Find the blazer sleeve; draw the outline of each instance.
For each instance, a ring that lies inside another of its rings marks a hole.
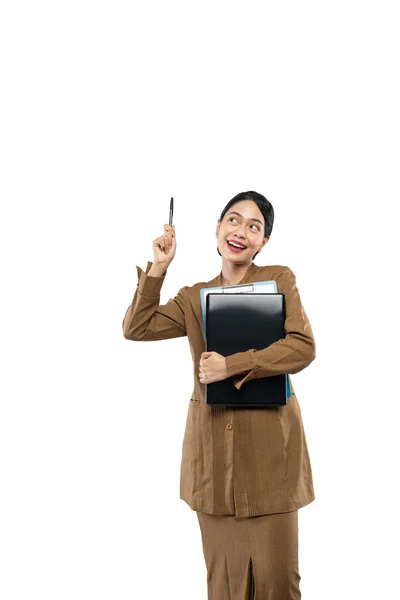
[[[187,335],[185,316],[186,286],[180,289],[175,297],[168,300],[167,304],[160,306],[160,291],[166,275],[156,277],[147,275],[153,263],[149,261],[145,273],[140,267],[136,266],[138,278],[137,288],[132,301],[125,314],[122,324],[123,334],[126,339],[137,341],[153,341],[179,337]]]
[[[285,328],[286,337],[275,342],[261,350],[250,349],[246,351],[233,354],[226,357],[228,373],[231,377],[236,388],[240,389],[244,383],[253,379],[283,374],[294,374],[306,368],[316,357],[316,346],[310,323],[302,305],[294,274],[289,267],[284,267],[279,275],[275,278],[279,292],[285,294],[286,311]]]

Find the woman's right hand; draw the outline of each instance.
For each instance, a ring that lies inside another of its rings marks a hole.
[[[175,227],[168,224],[164,224],[164,234],[154,240],[152,245],[153,249],[154,259],[153,263],[162,266],[166,269],[172,261],[175,255],[176,249]]]

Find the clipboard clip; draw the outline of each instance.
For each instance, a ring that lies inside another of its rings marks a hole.
[[[243,284],[239,285],[236,285],[232,286],[222,287],[222,293],[235,293],[239,292],[240,293],[244,293],[248,292],[250,293],[254,291],[254,286],[251,284]]]

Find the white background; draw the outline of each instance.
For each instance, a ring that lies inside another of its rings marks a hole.
[[[177,251],[160,295],[163,304],[183,286],[214,278],[222,269],[215,236],[216,222],[225,204],[240,191],[255,190],[267,197],[276,209],[272,237],[255,264],[286,264],[292,269],[317,342],[317,360],[292,379],[300,404],[313,470],[316,501],[299,511],[301,589],[305,600],[393,599],[398,591],[398,435],[398,296],[394,238],[398,235],[399,167],[399,41],[395,2],[148,2],[3,2],[0,17],[1,85],[1,344],[0,493],[1,596],[3,600],[172,598],[198,600],[207,598],[206,574],[197,515],[178,497],[181,448],[194,371],[186,338],[143,344],[123,339],[121,323],[137,285],[136,264],[144,268],[153,257],[151,245],[168,221],[170,196],[174,196]],[[143,452],[146,443],[164,451]],[[160,377],[151,376],[156,364]]]

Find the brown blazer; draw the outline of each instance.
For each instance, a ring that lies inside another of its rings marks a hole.
[[[293,511],[310,503],[315,499],[310,461],[299,404],[289,376],[291,395],[286,406],[271,408],[233,408],[208,406],[205,402],[205,384],[200,383],[198,372],[201,354],[206,350],[199,289],[222,285],[222,271],[212,280],[182,287],[166,304],[160,305],[160,291],[166,275],[155,277],[147,275],[153,263],[149,261],[145,272],[137,265],[138,283],[131,305],[127,309],[122,325],[124,338],[137,341],[152,341],[178,337],[187,335],[193,360],[194,386],[189,405],[183,442],[180,481],[180,497],[194,510],[212,514],[246,517],[272,513]],[[286,266],[276,265],[258,266],[252,262],[240,283],[268,280],[276,280],[278,292],[285,294],[286,306],[285,337],[262,350],[251,349],[227,356],[228,371],[237,389],[251,379],[286,373],[294,374],[308,366],[316,356],[315,342],[310,323],[303,308],[293,272]]]

